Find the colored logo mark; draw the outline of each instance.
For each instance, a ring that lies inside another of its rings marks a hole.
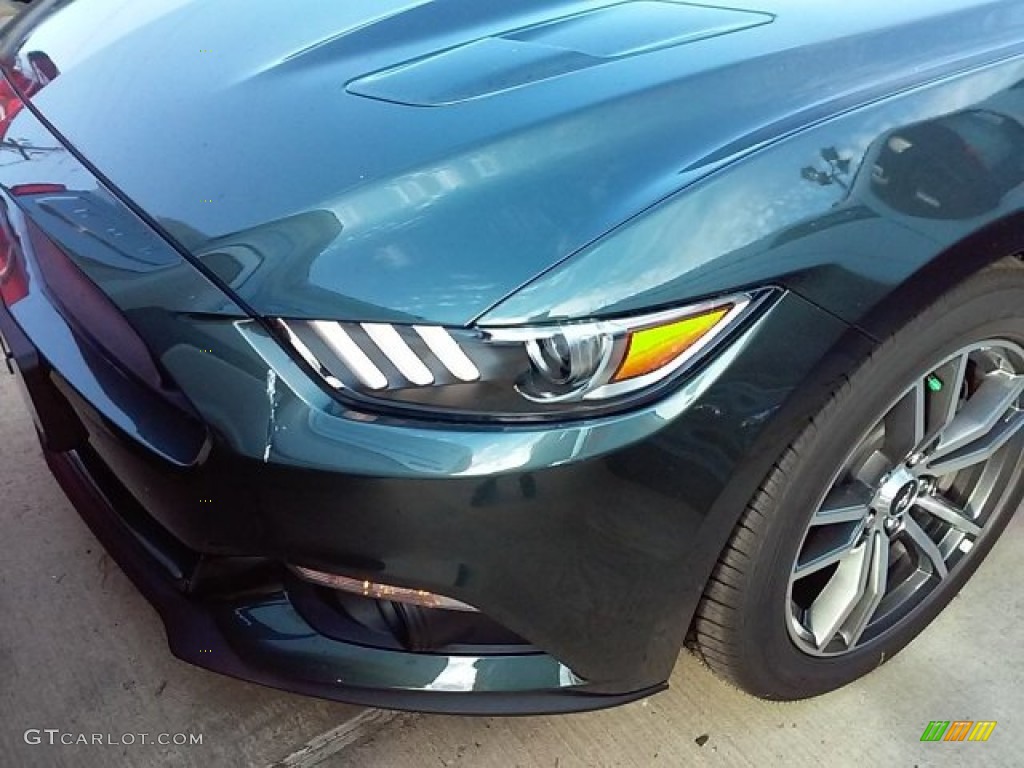
[[[987,742],[997,726],[997,721],[931,721],[926,728],[920,739],[923,742]]]

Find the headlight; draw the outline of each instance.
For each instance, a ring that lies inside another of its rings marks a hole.
[[[765,294],[738,294],[698,305],[631,318],[516,328],[445,328],[438,326],[294,320],[277,321],[292,347],[340,395],[376,405],[444,415],[498,419],[587,415],[632,403],[636,398],[654,393],[692,365],[743,318],[749,315]]]

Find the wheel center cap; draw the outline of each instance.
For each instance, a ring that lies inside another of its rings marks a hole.
[[[912,506],[918,495],[919,491],[918,483],[916,481],[908,483],[898,493],[892,504],[890,516],[900,517]]]
[[[873,507],[881,513],[894,518],[900,518],[912,507],[920,492],[920,484],[910,471],[903,467],[899,467],[886,477],[876,494]]]

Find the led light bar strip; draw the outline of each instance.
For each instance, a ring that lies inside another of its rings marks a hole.
[[[391,384],[385,374],[342,324],[328,321],[313,321],[308,325],[363,385],[372,390],[385,390]],[[415,386],[429,386],[435,383],[435,375],[393,325],[378,323],[361,323],[360,326],[367,336],[403,377]],[[477,367],[447,330],[441,327],[413,326],[415,332],[441,364],[456,378],[465,382],[479,381],[481,374]],[[318,369],[322,367],[296,335],[282,322],[294,345],[307,360],[316,362]]]
[[[314,330],[359,380],[366,387],[373,390],[382,390],[388,388],[388,381],[386,377],[366,354],[352,339],[339,323],[316,321],[310,324]]]
[[[401,374],[414,384],[421,386],[427,386],[434,383],[434,377],[432,373],[402,338],[393,326],[384,324],[369,324],[363,323],[362,327],[366,333],[395,366]]]
[[[448,332],[444,328],[435,326],[413,326],[415,331],[450,373],[461,381],[468,382],[477,381],[480,377],[480,373],[477,367]]]
[[[289,341],[292,345],[311,368],[319,373],[330,386],[335,389],[340,389],[343,385],[341,381],[328,370],[323,365],[289,325],[284,320],[278,320],[277,324],[286,334]]]

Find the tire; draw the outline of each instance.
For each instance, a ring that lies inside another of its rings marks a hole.
[[[982,562],[1024,497],[1024,428],[999,453],[1001,465],[983,471],[995,473],[981,531],[946,573],[937,565],[928,580],[915,570],[912,575],[923,584],[932,583],[904,617],[881,621],[877,630],[863,629],[861,645],[839,633],[824,650],[817,645],[828,641],[827,632],[805,639],[800,617],[808,617],[807,609],[797,605],[794,569],[811,541],[813,520],[821,520],[824,500],[836,492],[837,477],[851,461],[851,452],[882,422],[887,433],[896,408],[922,380],[938,388],[930,374],[941,362],[982,341],[1000,339],[1024,348],[1024,263],[1012,257],[982,271],[949,292],[885,341],[836,392],[780,457],[743,514],[706,587],[692,626],[696,650],[715,673],[757,697],[778,700],[795,700],[820,695],[850,683],[883,664],[919,635],[953,598]],[[898,537],[884,543],[885,563],[899,551],[908,562],[925,563]],[[970,398],[969,376],[977,376],[975,359],[964,356],[964,383],[952,397]],[[914,522],[895,517],[904,501],[885,506],[884,531]],[[864,527],[877,525],[879,491],[875,494]],[[816,578],[831,584],[828,568]],[[1008,411],[1024,407],[1024,395]],[[891,580],[888,564],[880,569]]]

